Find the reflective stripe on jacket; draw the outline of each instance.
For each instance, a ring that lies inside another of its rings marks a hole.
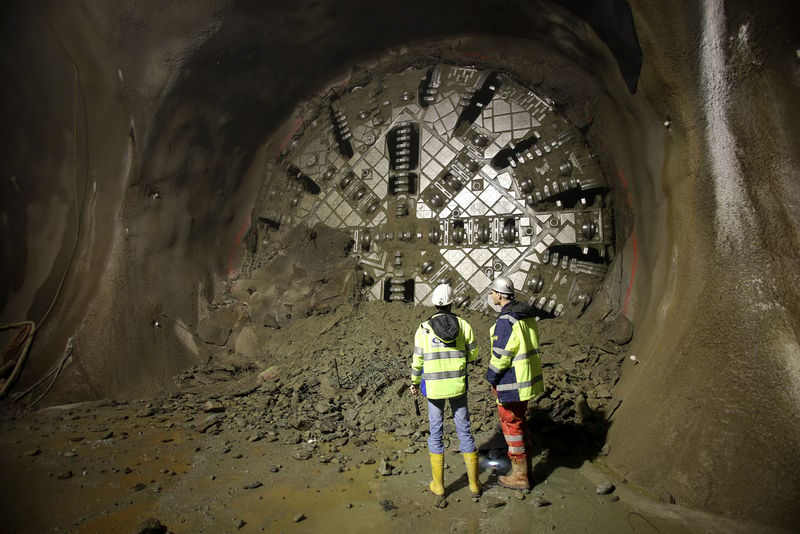
[[[458,332],[453,334],[452,339],[444,339],[434,331],[431,322],[437,317],[445,314],[437,313],[418,327],[415,336],[415,345],[411,368],[411,384],[421,384],[421,393],[429,399],[451,398],[465,394],[467,390],[467,363],[475,360],[478,356],[477,344],[470,326],[466,321],[452,314],[452,318],[457,320]]]
[[[492,352],[486,377],[488,382],[496,388],[499,403],[508,402],[525,401],[540,395],[544,390],[538,339],[538,329],[536,320],[533,315],[534,311],[528,304],[512,301],[502,308],[499,318],[490,330]]]

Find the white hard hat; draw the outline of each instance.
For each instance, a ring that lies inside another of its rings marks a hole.
[[[506,276],[498,276],[491,282],[490,289],[502,294],[509,295],[513,295],[515,290],[512,280]]]
[[[454,297],[452,289],[448,284],[440,284],[433,291],[431,299],[434,306],[445,306],[450,305],[454,301]]]

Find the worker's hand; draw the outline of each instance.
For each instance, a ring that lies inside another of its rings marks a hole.
[[[420,392],[420,391],[417,385],[413,384],[411,384],[409,388],[411,395],[415,397],[419,396]]]
[[[491,386],[491,391],[494,397],[497,398],[497,391],[495,386]]]

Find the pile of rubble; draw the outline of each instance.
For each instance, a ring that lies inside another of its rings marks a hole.
[[[422,414],[417,417],[408,388],[415,327],[433,310],[399,303],[364,302],[332,314],[313,315],[290,322],[265,341],[259,357],[250,360],[224,353],[205,366],[179,376],[179,392],[159,408],[166,410],[183,409],[195,414],[199,407],[209,414],[186,421],[199,432],[243,432],[250,441],[263,439],[297,445],[296,459],[312,458],[319,443],[362,445],[374,440],[379,431],[421,442],[427,438],[427,419],[422,398]],[[543,448],[560,448],[569,443],[557,443],[553,436],[562,436],[564,441],[585,440],[599,452],[605,438],[606,422],[620,402],[612,396],[623,358],[622,346],[609,340],[599,323],[564,322],[554,319],[540,321],[545,394],[530,404],[529,415],[534,437]],[[488,330],[494,318],[466,311],[461,315],[470,322],[478,337],[481,359],[469,369],[469,402],[473,427],[480,446],[497,446],[497,420],[495,404],[484,378],[489,352]],[[444,429],[457,447],[451,420]]]
[[[301,446],[298,457],[310,457],[319,443],[362,445],[374,440],[377,432],[391,433],[414,442],[426,440],[427,424],[423,398],[421,415],[417,416],[408,390],[414,331],[434,310],[402,303],[368,302],[362,300],[359,268],[349,253],[350,235],[319,225],[311,229],[295,228],[273,232],[272,241],[260,249],[259,263],[245,277],[228,281],[202,312],[198,332],[209,356],[208,364],[178,377],[179,390],[161,409],[184,409],[191,413],[202,407],[208,414],[199,419],[189,415],[188,425],[201,432],[246,432],[249,440],[267,439]],[[587,454],[601,453],[609,418],[620,402],[612,395],[624,356],[623,347],[631,337],[630,325],[624,318],[612,323],[549,319],[540,321],[540,338],[546,392],[529,406],[529,420],[535,442],[544,450],[565,452],[579,442]],[[480,447],[502,447],[494,401],[484,377],[490,353],[488,330],[496,317],[465,310],[459,311],[476,333],[481,359],[469,369],[469,403],[473,427]],[[446,437],[455,438],[451,420],[445,424]]]

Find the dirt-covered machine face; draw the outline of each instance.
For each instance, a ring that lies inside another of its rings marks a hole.
[[[259,216],[249,266],[257,265],[270,231],[279,226],[323,224],[353,233],[353,254],[365,272],[367,298],[429,304],[433,287],[445,280],[453,286],[457,305],[481,310],[487,306],[488,284],[501,273],[512,278],[519,295],[541,311],[540,316],[580,316],[605,275],[612,251],[613,229],[606,180],[579,130],[557,111],[553,101],[500,72],[442,64],[425,69],[411,68],[396,74],[385,74],[324,97],[314,117],[296,133],[274,165],[270,165],[256,210]]]

